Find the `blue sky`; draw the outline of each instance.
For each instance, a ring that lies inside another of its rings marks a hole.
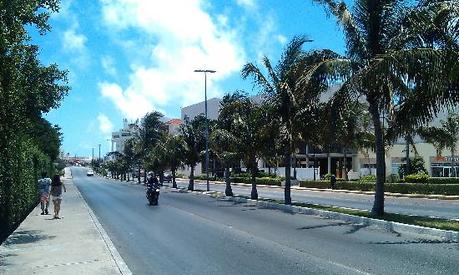
[[[41,47],[40,58],[44,64],[57,63],[61,68],[69,71],[70,85],[72,89],[59,108],[48,113],[45,117],[62,128],[64,134],[63,151],[72,155],[89,156],[93,147],[102,144],[102,153],[109,151],[111,131],[121,128],[123,118],[133,119],[143,116],[146,112],[157,110],[169,117],[179,117],[181,107],[204,100],[202,74],[193,73],[193,69],[206,68],[217,70],[208,79],[209,98],[242,88],[252,95],[257,93],[250,80],[242,81],[239,71],[246,62],[258,63],[264,54],[276,63],[284,46],[294,35],[305,35],[314,40],[306,45],[305,49],[328,48],[344,54],[344,42],[342,34],[332,17],[327,17],[323,8],[309,0],[220,0],[214,1],[192,0],[64,0],[59,14],[53,14],[50,21],[53,31],[41,37],[32,31],[33,42]]]

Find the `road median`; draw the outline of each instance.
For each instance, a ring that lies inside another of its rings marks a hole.
[[[305,206],[300,202],[293,202],[293,205],[286,205],[281,202],[266,198],[259,198],[259,200],[253,200],[245,196],[238,195],[233,197],[226,197],[223,192],[213,191],[194,190],[194,194],[204,195],[227,200],[239,203],[245,203],[259,207],[279,210],[294,214],[301,214],[319,216],[328,219],[333,219],[358,224],[367,227],[371,227],[394,233],[394,232],[414,234],[422,236],[427,236],[433,239],[449,242],[459,242],[459,231],[455,230],[445,230],[437,228],[423,226],[412,224],[403,223],[391,220],[378,219],[359,214],[358,211],[364,211],[354,209],[333,207],[326,207],[318,205]],[[435,224],[435,220],[443,220],[424,217],[419,217],[387,213],[388,219],[394,219],[394,215],[408,220],[416,218],[421,218],[426,220],[431,219],[431,224]],[[449,220],[449,222],[454,223],[454,227],[457,228],[458,221]],[[356,215],[346,214],[356,212]],[[184,188],[181,192],[187,192]]]

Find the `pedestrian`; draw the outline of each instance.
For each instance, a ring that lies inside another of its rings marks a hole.
[[[54,219],[60,219],[59,215],[62,198],[62,191],[63,189],[65,193],[66,192],[66,188],[64,184],[61,180],[59,175],[54,175],[51,185],[51,198],[53,202],[54,208]]]
[[[40,198],[41,210],[42,210],[41,215],[47,215],[49,214],[48,210],[49,204],[49,195],[51,182],[52,182],[50,178],[47,177],[47,173],[43,172],[41,175],[41,179],[38,180],[38,186]]]

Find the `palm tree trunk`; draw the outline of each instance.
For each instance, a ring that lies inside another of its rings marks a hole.
[[[453,147],[451,147],[451,176],[456,177],[457,177],[455,169],[455,159],[454,161],[455,155],[455,148]]]
[[[409,143],[409,142],[408,138],[404,138],[406,139],[406,146],[405,150],[406,150],[405,156],[406,160],[405,170],[405,174],[404,176],[411,174],[410,161]]]
[[[284,194],[284,198],[285,204],[290,205],[291,203],[291,179],[290,175],[291,171],[291,156],[287,149],[287,152],[285,152],[285,164],[286,162],[285,171],[285,181]]]
[[[256,161],[252,161],[252,167],[250,170],[251,175],[252,190],[250,193],[250,198],[253,200],[258,200],[257,182],[256,178],[257,174],[257,165]]]
[[[374,124],[375,138],[376,162],[376,176],[375,197],[374,204],[372,209],[371,214],[375,216],[382,216],[384,213],[384,193],[385,171],[385,156],[383,135],[384,135],[382,128],[380,114],[378,107],[375,102],[369,102],[369,110],[372,116],[373,124]]]
[[[138,184],[142,183],[141,182],[141,172],[140,163],[138,166]]]
[[[171,171],[172,173],[172,188],[177,188],[176,179],[176,170],[175,168],[170,170],[173,170]]]
[[[188,190],[193,191],[194,189],[194,172],[195,166],[193,165],[192,164],[189,178],[189,183]]]
[[[344,148],[344,154],[343,152],[344,158],[343,162],[344,168],[344,175],[345,181],[348,181],[347,165],[347,159],[346,148]]]
[[[229,165],[227,164],[225,164],[225,185],[226,183],[225,191],[225,195],[228,196],[233,196],[232,187],[231,189],[230,172]]]

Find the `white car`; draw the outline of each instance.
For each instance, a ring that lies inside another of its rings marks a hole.
[[[87,171],[87,176],[94,176],[94,171],[90,169]]]

